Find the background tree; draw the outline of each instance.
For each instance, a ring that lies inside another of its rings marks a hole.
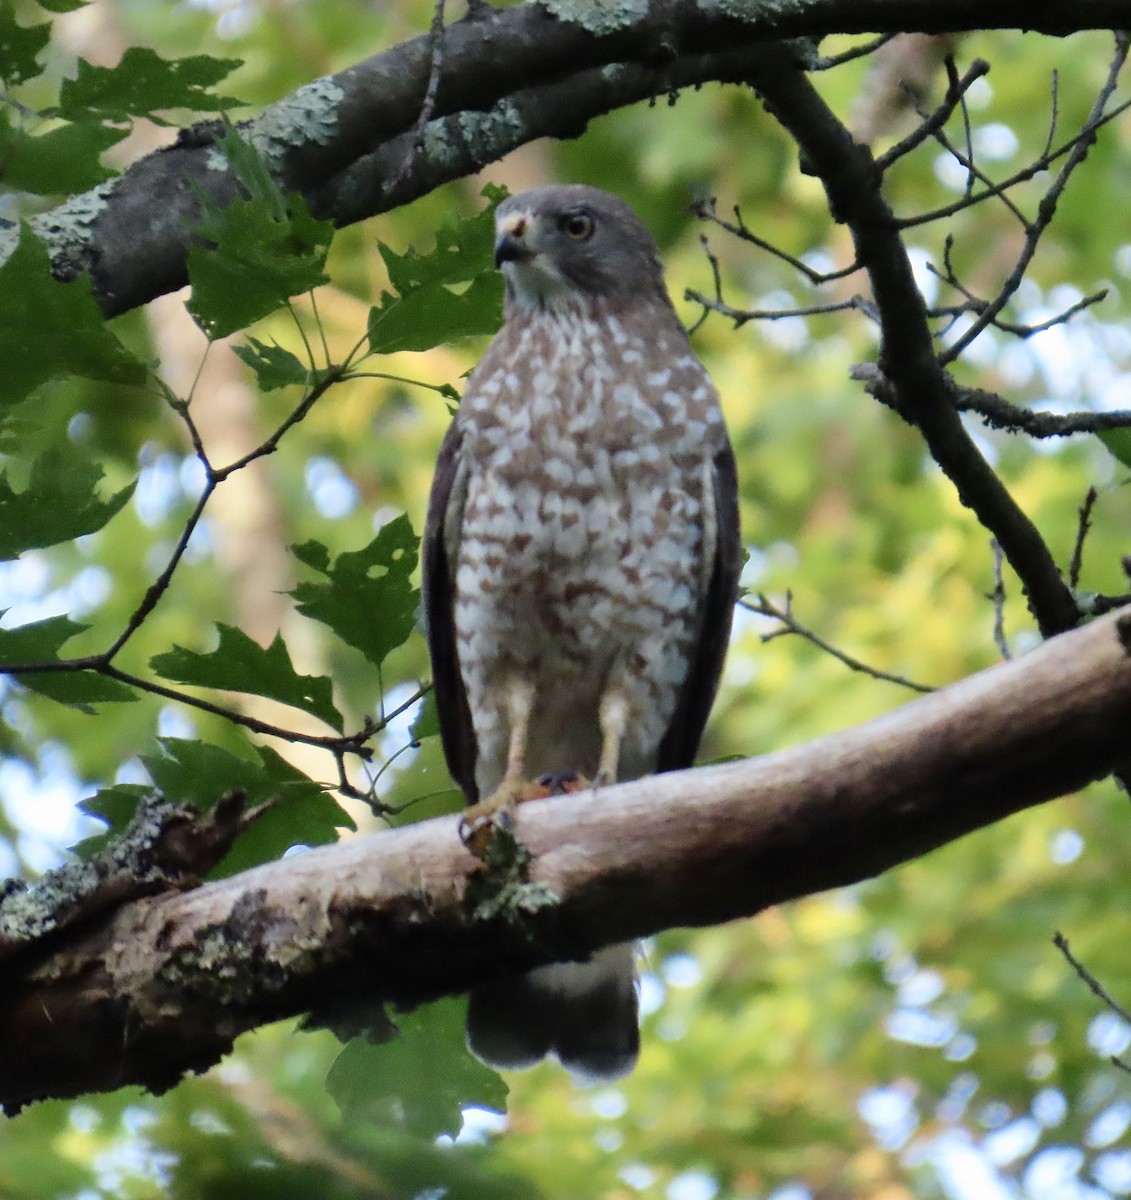
[[[227,877],[358,824],[409,823],[455,808],[423,692],[426,658],[415,628],[415,534],[447,409],[500,312],[482,184],[582,178],[623,194],[661,237],[673,291],[726,401],[742,470],[748,592],[706,758],[769,752],[852,726],[1080,624],[1125,599],[1128,340],[1122,326],[1131,257],[1121,219],[1128,166],[1122,38],[1098,30],[1038,37],[1031,5],[806,3],[640,9],[522,5],[444,26],[444,11],[345,4],[160,9],[53,3],[0,8],[8,217],[31,219],[0,268],[0,541],[3,873],[34,879],[82,836],[89,858],[153,791],[214,813],[189,839],[179,810],[101,892],[70,876],[77,896],[0,922],[5,1062],[17,1061],[26,972],[96,938],[125,889],[187,883],[234,842],[212,874]],[[223,1065],[156,1098],[136,1087],[36,1104],[0,1125],[0,1193],[6,1196],[292,1194],[378,1196],[1106,1196],[1131,1192],[1131,1098],[1119,1063],[1131,1029],[1049,941],[1059,927],[1091,979],[1125,997],[1125,798],[1111,781],[1010,819],[862,884],[770,909],[753,922],[655,937],[644,970],[645,1050],[638,1071],[619,1087],[579,1093],[551,1066],[503,1082],[465,1057],[457,998],[394,1015],[401,1036],[380,1046],[279,1024],[243,1036]],[[921,850],[1117,765],[1128,704],[1115,633],[1096,627],[1048,662],[1092,705],[1064,743],[1002,736],[1000,775],[964,775],[949,808],[927,808]],[[911,853],[884,809],[877,838],[825,841],[815,821],[760,902],[855,878]],[[1131,4],[1100,1],[1039,18],[1048,34],[1131,23]],[[99,1044],[130,1079],[139,1028],[107,1005],[120,1039]],[[1005,724],[1030,733],[1058,693],[1036,688]],[[258,1021],[274,981],[252,963],[236,979]],[[755,910],[730,882],[687,919]],[[179,126],[220,113],[255,118],[236,135],[213,121],[146,156]],[[206,1004],[199,957],[180,980],[188,1013]],[[946,743],[958,720],[933,739],[952,782],[969,745]],[[255,898],[219,940],[254,943]],[[26,945],[33,924],[78,914],[80,926]],[[231,789],[272,806],[244,828]],[[52,1009],[53,1035],[73,1059],[80,1034]],[[500,954],[494,925],[465,954]],[[9,1102],[49,1090],[33,1070]],[[545,818],[565,837],[574,818],[559,806]],[[331,973],[301,1007],[326,1007]],[[441,843],[424,827],[412,863]],[[948,36],[874,42],[909,29]],[[478,180],[470,172],[524,146]],[[1038,761],[1049,780],[1017,782]]]

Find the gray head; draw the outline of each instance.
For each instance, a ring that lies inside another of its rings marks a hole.
[[[562,185],[535,189],[505,199],[496,210],[496,262],[504,273],[509,304],[520,309],[569,307],[590,298],[603,298],[618,306],[636,301],[668,304],[657,247],[650,233],[624,201],[599,189],[581,185]]]

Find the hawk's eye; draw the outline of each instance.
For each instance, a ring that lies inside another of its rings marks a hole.
[[[588,240],[593,234],[595,230],[595,221],[587,212],[580,210],[565,215],[560,222],[560,226],[571,239],[580,242]]]

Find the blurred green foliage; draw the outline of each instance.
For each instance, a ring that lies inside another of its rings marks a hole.
[[[668,932],[645,948],[643,1053],[637,1072],[615,1088],[579,1090],[551,1063],[501,1082],[463,1052],[461,1000],[391,1017],[404,1036],[380,1045],[277,1025],[243,1037],[225,1064],[157,1099],[134,1090],[36,1106],[0,1125],[0,1195],[7,1200],[112,1197],[712,1198],[981,1196],[971,1159],[1018,1195],[1096,1198],[1131,1193],[1131,1086],[1109,1059],[1131,1041],[1050,944],[1056,928],[1111,991],[1127,1000],[1130,864],[1127,799],[1110,782],[991,827],[858,887],[807,899],[726,928]],[[220,485],[187,544],[179,545],[205,482],[187,421],[206,399],[167,383],[167,313],[133,313],[105,326],[85,285],[52,283],[42,248],[25,232],[0,275],[0,541],[12,560],[0,566],[4,659],[101,653],[125,630],[157,575],[177,556],[172,583],[114,660],[124,671],[240,712],[248,694],[266,698],[272,724],[324,734],[382,722],[413,697],[428,668],[416,616],[416,536],[450,400],[500,317],[500,284],[490,269],[490,219],[480,180],[454,185],[333,240],[296,202],[254,185],[242,206],[208,218],[215,249],[195,254],[192,310],[213,339],[258,317],[252,336],[189,347],[198,360],[236,353],[238,386],[253,393],[251,446],[282,432],[256,483],[289,558],[290,584],[258,579]],[[739,458],[749,588],[792,600],[798,619],[867,663],[928,684],[945,684],[995,662],[992,548],[908,427],[849,380],[850,364],[875,357],[877,332],[856,312],[743,325],[712,316],[694,338],[723,395]],[[428,27],[432,6],[413,0],[392,7],[333,0],[282,5],[101,3],[97,38],[81,12],[46,24],[33,4],[0,3],[0,75],[21,97],[4,108],[5,214],[16,219],[105,176],[131,113],[181,122],[213,107],[213,84],[255,107]],[[336,763],[258,741],[226,718],[92,673],[0,679],[0,847],[32,877],[59,843],[123,824],[149,783],[207,806],[234,785],[277,803],[220,868],[227,873],[374,821],[367,807],[335,795]],[[737,205],[756,234],[823,270],[846,264],[851,248],[789,142],[749,92],[713,87],[596,120],[579,141],[530,149],[484,176],[500,182],[541,177],[593,182],[624,195],[658,234],[680,314],[691,324],[702,314],[682,291],[714,292],[704,233],[730,304],[770,309],[847,299],[864,286],[858,276],[813,288],[783,261],[694,221],[688,201],[715,194],[722,216]],[[1126,333],[1131,247],[1121,216],[1131,180],[1131,125],[1123,118],[1103,133],[1070,189],[1008,317],[1037,323],[1103,285],[1105,303],[1028,340],[987,332],[956,365],[959,379],[1045,409],[1128,406],[1131,340]],[[911,698],[892,684],[853,672],[798,636],[761,641],[774,623],[742,616],[703,757],[768,752],[870,718]],[[1042,152],[1055,106],[1058,139],[1077,128],[1105,74],[1110,37],[1047,39],[1002,32],[963,38],[958,58],[987,57],[994,69],[969,95],[970,140],[987,172],[1008,175]],[[1099,490],[1079,586],[1118,594],[1131,514],[1123,436],[1036,444],[970,423],[982,448],[1067,568],[1086,489]],[[376,737],[374,763],[352,776],[397,822],[455,808],[430,706],[411,704]],[[996,200],[906,235],[925,292],[955,300],[925,269],[945,252],[968,289],[988,298],[1011,268],[1023,233]],[[897,213],[909,216],[955,200],[966,182],[929,143],[894,169],[887,190]],[[832,108],[847,119],[865,87],[867,60],[817,79]],[[1036,639],[1017,580],[1005,567],[1002,620],[1018,654]],[[289,592],[285,619],[257,641],[240,624]],[[43,815],[82,797],[87,815],[53,834]],[[1012,195],[1031,214],[1047,181],[1038,176]],[[121,66],[75,64],[110,40]],[[204,447],[225,467],[226,435]]]

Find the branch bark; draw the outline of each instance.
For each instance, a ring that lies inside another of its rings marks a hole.
[[[862,726],[766,757],[646,779],[589,794],[529,803],[520,810],[517,832],[533,856],[528,879],[557,895],[549,906],[498,905],[477,911],[467,887],[483,871],[458,840],[454,816],[347,841],[188,891],[145,898],[4,966],[0,989],[0,1103],[10,1111],[39,1098],[66,1097],[138,1082],[158,1090],[217,1061],[244,1029],[333,1002],[414,1004],[538,962],[584,956],[597,947],[681,925],[706,925],[752,915],[773,904],[861,880],[1013,813],[1072,791],[1126,763],[1131,722],[1131,610],[1127,608]]]
[[[578,137],[592,117],[677,87],[742,78],[740,54],[754,48],[789,57],[781,38],[822,38],[825,34],[1017,28],[1055,34],[1131,26],[1131,0],[1093,0],[1087,5],[1007,0],[989,6],[978,0],[733,0],[645,0],[620,6],[598,5],[589,0],[546,0],[495,11],[445,27],[441,77],[429,122],[417,129],[431,73],[433,43],[425,34],[330,77],[313,81],[266,109],[248,125],[253,139],[285,188],[306,193],[318,215],[346,224],[391,209],[501,157],[517,146],[541,136]],[[34,219],[37,230],[47,241],[60,279],[89,273],[106,315],[117,315],[186,283],[185,257],[199,213],[198,193],[221,205],[235,196],[236,183],[212,147],[212,129],[206,125],[184,131],[177,145],[142,158],[118,178]]]
[[[765,62],[750,79],[767,107],[796,140],[809,169],[822,180],[834,218],[844,223],[852,234],[857,260],[868,272],[883,334],[878,369],[868,389],[919,429],[935,462],[952,482],[962,503],[971,509],[999,544],[1023,585],[1032,614],[1045,638],[1073,628],[1081,617],[1077,605],[1039,531],[986,460],[963,425],[954,401],[955,387],[936,353],[925,302],[918,288],[897,223],[881,191],[881,174],[869,148],[854,141],[846,127],[837,119],[799,68],[785,60]]]

